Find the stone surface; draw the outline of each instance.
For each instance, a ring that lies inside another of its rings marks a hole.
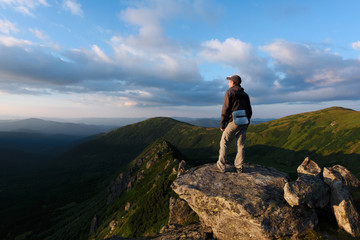
[[[188,168],[187,169],[187,165],[185,161],[186,160],[182,160],[179,164],[178,166],[178,170],[177,172],[178,176],[184,173]]]
[[[223,173],[218,172],[215,164],[208,164],[195,168],[191,169],[181,175],[173,182],[172,187],[175,192],[183,199],[187,201],[190,206],[199,216],[202,223],[211,228],[215,237],[220,240],[239,239],[271,239],[298,234],[317,225],[317,217],[315,211],[304,207],[290,207],[284,199],[283,187],[288,180],[287,175],[274,169],[257,165],[244,165],[244,173],[229,172]]]
[[[330,198],[330,187],[324,182],[320,178],[313,175],[302,175],[295,181],[286,183],[284,187],[284,198],[290,206],[298,206],[304,204],[312,208],[323,208],[329,204]]]
[[[341,181],[337,180],[333,180],[331,187],[331,203],[332,209],[336,218],[338,225],[350,234],[354,236],[358,236],[360,232],[360,218],[358,213],[353,203],[352,198],[348,190],[344,186]]]
[[[298,166],[297,170],[298,176],[307,175],[311,175],[320,177],[321,173],[321,169],[316,162],[315,162],[308,157],[306,157],[304,161]]]
[[[126,238],[115,236],[111,237],[107,237],[103,239],[106,240],[147,240],[150,239],[145,237],[131,238]]]
[[[340,165],[335,165],[335,166],[328,168],[325,167],[323,173],[323,178],[325,182],[331,186],[333,181],[336,180],[340,180],[343,184],[344,186],[352,188],[359,188],[360,186],[360,182],[349,170],[344,167]]]
[[[127,188],[130,180],[130,177],[128,173],[120,173],[117,177],[117,178],[113,180],[107,190],[108,190],[109,195],[108,196],[107,202],[108,204],[111,202],[122,193],[123,190]]]
[[[124,238],[116,236],[115,236],[108,238],[104,239],[107,240],[160,240],[213,240],[213,238],[212,237],[208,237],[204,230],[200,224],[195,224],[187,226],[169,225],[165,226],[162,230],[161,233],[156,236],[147,237],[129,238]]]
[[[194,224],[192,225],[186,226],[168,225],[163,229],[162,230],[162,235],[161,233],[160,236],[152,239],[159,240],[205,240],[210,239],[212,238],[208,238],[206,234],[200,224]]]
[[[193,213],[193,211],[189,206],[186,201],[182,200],[184,199],[175,198],[171,197],[170,199],[169,208],[169,219],[168,224],[175,224],[184,225],[184,223],[188,220],[189,216]]]

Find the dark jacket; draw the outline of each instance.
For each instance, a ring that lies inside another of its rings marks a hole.
[[[248,119],[249,119],[249,124],[252,114],[252,110],[249,97],[242,87],[236,85],[227,90],[225,94],[222,110],[221,117],[220,127],[221,129],[225,129],[225,128],[229,122],[233,121],[232,112],[238,110],[246,110],[246,114]]]

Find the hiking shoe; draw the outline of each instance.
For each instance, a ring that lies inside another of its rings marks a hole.
[[[236,168],[236,172],[239,173],[243,173],[243,168],[241,166],[240,168]]]
[[[223,167],[220,163],[219,165],[219,162],[217,162],[217,168],[219,172],[224,173],[225,173],[226,169],[224,165]]]

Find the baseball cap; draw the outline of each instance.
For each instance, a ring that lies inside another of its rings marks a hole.
[[[241,83],[241,79],[239,75],[233,75],[225,78],[228,80],[232,80],[235,84],[240,85]]]

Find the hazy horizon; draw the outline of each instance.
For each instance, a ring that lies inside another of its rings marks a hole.
[[[156,117],[182,118],[201,119],[201,118],[208,119],[216,119],[221,117],[220,114],[221,107],[219,107],[219,111],[214,113],[213,115],[200,115],[202,114],[194,115],[167,115],[155,114],[148,116],[89,116],[66,117],[56,116],[52,116],[20,115],[0,115],[0,120],[18,120],[34,118],[42,119],[47,120],[55,120],[64,121],[71,120],[79,123],[81,119],[146,119]],[[345,106],[347,105],[333,105],[330,103],[329,105],[325,104],[318,105],[312,106],[307,105],[303,106],[298,106],[298,108],[294,108],[294,105],[284,105],[287,107],[282,106],[274,107],[275,106],[270,107],[266,105],[262,106],[253,106],[253,119],[276,119],[284,117],[295,114],[298,114],[306,112],[310,112],[319,110],[331,107],[339,107],[348,108],[359,112],[360,107],[356,108],[350,107]],[[257,110],[262,107],[262,116]]]

